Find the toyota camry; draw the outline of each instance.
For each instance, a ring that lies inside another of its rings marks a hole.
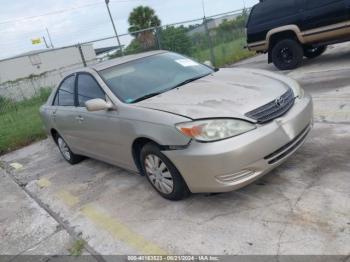
[[[162,196],[171,200],[180,200],[192,193],[226,192],[238,189],[258,179],[288,159],[304,142],[312,127],[313,109],[311,97],[292,79],[266,71],[234,68],[216,69],[175,53],[164,51],[153,51],[140,54],[122,57],[80,69],[66,76],[54,90],[45,105],[41,107],[40,111],[46,130],[52,137],[65,160],[72,164],[78,163],[85,157],[93,158],[137,172],[146,177],[154,189]]]

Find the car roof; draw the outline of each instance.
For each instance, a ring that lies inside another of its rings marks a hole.
[[[117,58],[102,62],[94,65],[90,65],[89,67],[96,70],[96,71],[100,71],[111,67],[125,63],[139,59],[155,55],[169,52],[167,51],[162,50],[158,50],[156,51],[152,51],[135,54],[131,55],[127,55],[122,57]]]

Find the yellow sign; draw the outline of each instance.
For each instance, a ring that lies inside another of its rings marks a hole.
[[[34,38],[36,39],[31,39],[33,45],[37,44],[41,44],[42,42],[41,38]]]

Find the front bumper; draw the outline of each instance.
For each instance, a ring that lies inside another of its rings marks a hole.
[[[191,192],[195,193],[214,192],[226,192],[235,190],[251,183],[276,167],[282,163],[298,149],[302,145],[311,129],[313,120],[313,106],[311,97],[306,93],[304,98],[296,100],[295,105],[291,108],[289,112],[282,117],[278,118],[267,124],[262,125],[252,131],[233,138],[211,143],[201,143],[193,140],[187,149],[182,150],[166,151],[163,152],[176,166],[186,182]]]

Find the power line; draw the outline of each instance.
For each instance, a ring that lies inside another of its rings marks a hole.
[[[60,14],[64,13],[69,12],[83,8],[99,5],[104,4],[104,2],[100,1],[101,2],[96,2],[88,4],[77,6],[65,9],[58,10],[42,14],[38,15],[25,17],[12,19],[8,20],[2,21],[0,23],[1,24],[13,23],[22,21],[27,20],[35,19],[47,16]],[[146,1],[144,0],[110,0],[110,2],[116,3],[133,2]]]

